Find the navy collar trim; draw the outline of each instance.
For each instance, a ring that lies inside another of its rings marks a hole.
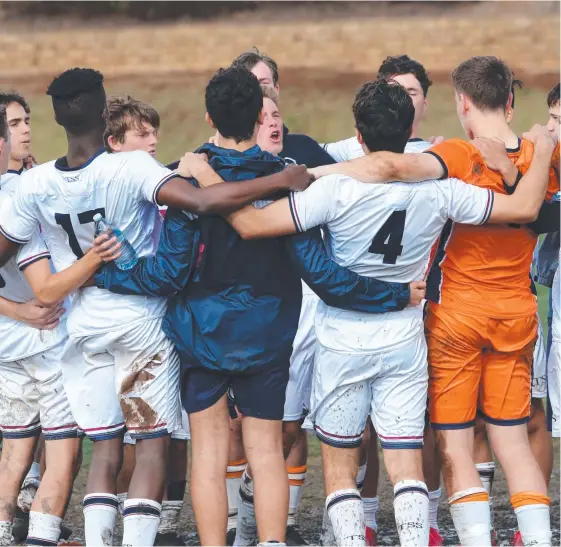
[[[22,174],[24,170],[23,166],[18,170],[8,169],[7,173],[11,174],[15,174],[20,175]]]
[[[60,158],[56,160],[55,164],[55,168],[60,171],[68,172],[81,170],[88,166],[98,157],[106,151],[105,148],[101,148],[91,157],[84,163],[75,167],[68,167],[67,159],[66,156]]]
[[[521,140],[522,139],[518,138],[518,144],[516,148],[506,148],[508,154],[509,153],[515,153],[520,151],[521,144]]]

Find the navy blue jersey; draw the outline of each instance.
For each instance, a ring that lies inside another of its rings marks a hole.
[[[283,148],[279,155],[281,157],[292,163],[301,164],[305,165],[310,168],[336,163],[334,159],[330,156],[320,144],[312,138],[303,134],[291,134],[285,125],[283,128]]]

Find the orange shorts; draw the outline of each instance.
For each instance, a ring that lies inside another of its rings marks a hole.
[[[434,429],[460,429],[474,426],[477,410],[488,423],[500,425],[517,425],[529,421],[530,409],[533,352],[537,336],[537,319],[535,315],[522,318],[500,320],[449,311],[438,304],[428,304],[425,325],[428,350],[429,372],[429,411],[431,424]]]

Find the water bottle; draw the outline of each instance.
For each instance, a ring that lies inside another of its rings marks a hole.
[[[117,267],[122,270],[131,270],[138,262],[138,258],[135,250],[128,240],[124,236],[121,231],[110,223],[98,213],[92,218],[95,222],[95,233],[96,237],[104,232],[108,232],[113,234],[121,245],[121,255],[114,261]]]

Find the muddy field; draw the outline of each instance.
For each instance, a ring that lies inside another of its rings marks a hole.
[[[308,479],[304,494],[300,512],[300,531],[312,546],[319,544],[324,499],[320,460],[318,453],[317,442],[314,438],[310,444],[310,458],[308,462]],[[516,528],[516,519],[510,507],[504,478],[501,472],[497,469],[494,486],[494,506],[495,524],[501,545],[509,545],[513,533]],[[379,492],[381,507],[378,513],[378,545],[399,545],[394,521],[392,503],[393,499],[393,490],[385,472],[382,472]],[[73,539],[83,540],[83,521],[81,504],[86,478],[87,469],[83,468],[75,484],[74,492],[65,522],[73,531]],[[552,500],[552,515],[553,545],[560,545],[559,452],[559,442],[555,443],[556,458],[550,488],[550,493]],[[180,533],[185,545],[199,545],[190,504],[189,493],[187,493],[182,517]],[[446,503],[446,497],[443,493],[439,515],[440,528],[447,545],[457,545],[457,539]]]

